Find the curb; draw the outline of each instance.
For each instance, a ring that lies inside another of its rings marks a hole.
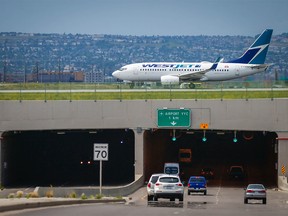
[[[127,201],[124,199],[112,199],[104,200],[106,199],[102,200],[70,200],[52,201],[48,201],[28,203],[12,204],[13,205],[0,206],[0,212],[12,211],[19,210],[30,209],[34,208],[47,207],[57,206],[66,205],[85,204],[100,203],[124,203]]]

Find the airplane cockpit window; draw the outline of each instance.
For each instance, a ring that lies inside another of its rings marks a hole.
[[[125,67],[123,67],[119,69],[119,71],[123,71],[128,69]]]

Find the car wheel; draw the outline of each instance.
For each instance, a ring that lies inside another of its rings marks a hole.
[[[248,199],[244,198],[244,204],[247,204],[248,203]]]
[[[263,204],[266,204],[267,203],[267,199],[265,197],[263,200]]]
[[[182,202],[183,202],[183,195],[179,197],[179,201]]]
[[[188,195],[190,195],[190,191],[188,191]]]
[[[158,198],[154,196],[154,201],[158,201]]]
[[[207,191],[206,192],[205,190],[204,195],[207,195]]]
[[[175,201],[175,198],[170,198],[170,201]]]

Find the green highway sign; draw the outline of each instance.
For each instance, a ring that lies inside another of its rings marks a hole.
[[[191,110],[189,109],[158,109],[157,112],[158,119],[157,122],[157,126],[160,127],[190,127],[191,125]]]

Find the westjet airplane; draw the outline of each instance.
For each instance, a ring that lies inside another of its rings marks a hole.
[[[203,62],[195,63],[186,62],[188,63],[180,62],[156,62],[136,63],[127,65],[112,73],[113,76],[119,79],[130,82],[137,81],[150,82],[157,81],[161,81],[162,84],[177,84],[186,82],[191,83],[198,81],[222,81],[234,79],[247,76],[265,71],[271,64],[265,64],[266,56],[270,42],[273,30],[271,29],[266,29],[243,54],[242,56],[237,59],[226,62],[223,62],[223,58],[218,58],[214,63],[210,62]]]

